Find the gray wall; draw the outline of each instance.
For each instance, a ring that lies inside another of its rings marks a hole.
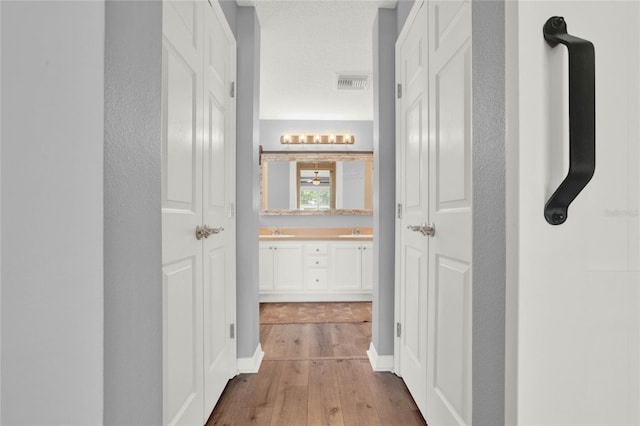
[[[222,9],[226,19],[230,27],[235,38],[237,39],[237,14],[238,8],[236,0],[219,0],[219,3]]]
[[[162,424],[162,342],[161,161],[162,3],[155,1],[108,1],[106,7],[105,119],[104,174],[105,285],[104,340],[105,383],[104,392],[104,422],[111,425]]]
[[[396,5],[397,21],[397,34],[399,35],[410,12],[415,0],[399,0]]]
[[[244,358],[252,356],[259,342],[258,240],[259,182],[258,168],[259,126],[260,27],[254,7],[239,7],[237,13],[237,144],[236,152],[237,161],[237,293],[238,357]]]
[[[1,14],[2,96],[1,100],[2,126],[1,204],[2,298],[1,363],[2,425],[94,425],[102,423],[103,401],[103,232],[104,42],[105,2],[4,2],[0,2]]]
[[[341,120],[260,120],[260,143],[264,150],[325,151],[373,151],[373,122],[364,120],[355,121]],[[284,145],[280,143],[280,135],[285,134],[306,134],[321,134],[334,133],[338,134],[349,133],[355,137],[355,143],[351,145]]]
[[[504,1],[474,0],[472,12],[473,114],[473,256],[472,261],[473,291],[473,425],[495,425],[504,424],[505,338],[505,267],[506,263],[505,180],[505,24]]]
[[[374,92],[374,184],[375,189],[373,225],[375,230],[373,247],[374,253],[373,302],[372,342],[379,355],[394,355],[394,336],[393,332],[394,322],[395,260],[395,205],[396,199],[395,132],[395,43],[397,36],[397,21],[396,10],[379,9],[373,28]]]

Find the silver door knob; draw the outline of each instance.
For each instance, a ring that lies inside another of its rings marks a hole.
[[[205,225],[202,226],[198,225],[195,232],[196,238],[197,240],[201,240],[203,238],[207,238],[212,235],[217,234],[225,230],[224,229],[223,227],[216,228],[212,228],[205,224]]]
[[[415,232],[419,232],[423,234],[424,236],[428,236],[433,237],[435,234],[435,228],[434,224],[428,225],[424,222],[423,224],[415,226],[416,225],[408,225],[407,228],[408,229]]]

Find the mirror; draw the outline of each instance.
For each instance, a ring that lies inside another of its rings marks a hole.
[[[371,215],[373,204],[373,154],[369,152],[348,152],[344,153],[328,152],[264,152],[260,154],[261,206],[262,215]]]

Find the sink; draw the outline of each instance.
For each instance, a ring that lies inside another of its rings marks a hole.
[[[374,236],[371,234],[345,234],[341,235],[338,235],[339,238],[371,238]]]

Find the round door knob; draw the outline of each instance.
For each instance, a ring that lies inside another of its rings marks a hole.
[[[314,262],[316,263],[317,266],[319,263],[319,261]]]

